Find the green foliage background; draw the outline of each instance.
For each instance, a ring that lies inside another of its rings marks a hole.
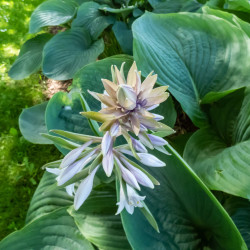
[[[13,231],[23,227],[27,210],[32,196],[43,172],[40,168],[45,162],[56,159],[60,156],[57,150],[52,146],[35,145],[28,142],[22,137],[18,127],[18,118],[23,108],[29,107],[39,103],[45,100],[44,87],[39,74],[32,75],[30,78],[20,81],[15,81],[9,78],[7,74],[8,70],[18,54],[22,44],[28,37],[28,27],[29,19],[34,8],[42,2],[41,0],[0,0],[0,76],[0,114],[1,118],[0,127],[0,191],[0,240]]]

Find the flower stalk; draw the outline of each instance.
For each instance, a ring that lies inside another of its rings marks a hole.
[[[155,149],[168,154],[164,147],[168,142],[159,136],[151,133],[159,131],[165,135],[174,133],[173,129],[160,122],[165,117],[149,112],[157,107],[168,98],[167,86],[154,88],[158,76],[151,72],[142,83],[141,80],[141,72],[137,70],[135,61],[130,69],[126,79],[124,75],[124,62],[119,71],[116,65],[111,67],[112,81],[105,79],[101,79],[105,90],[104,94],[88,91],[94,98],[101,102],[102,108],[99,112],[94,112],[86,109],[87,105],[85,99],[83,102],[85,111],[80,114],[91,120],[102,123],[100,130],[104,133],[103,137],[85,135],[59,130],[52,130],[56,134],[64,137],[68,139],[60,138],[56,140],[55,136],[46,135],[47,137],[68,147],[74,148],[62,160],[58,169],[47,167],[47,171],[55,174],[58,186],[66,186],[67,194],[75,196],[74,203],[74,209],[79,209],[90,194],[92,189],[95,176],[99,169],[102,167],[107,177],[116,175],[119,185],[119,198],[117,214],[121,213],[125,208],[128,213],[133,214],[135,207],[144,208],[144,212],[148,210],[144,202],[146,196],[140,196],[136,190],[140,191],[142,186],[153,189],[155,185],[159,185],[159,182],[142,167],[135,162],[135,159],[142,164],[151,167],[164,167],[165,163],[153,155],[148,152],[147,148],[152,150]],[[124,137],[127,143],[119,146],[113,146],[118,136]],[[77,181],[79,184],[78,189],[76,184],[69,181],[82,174],[84,178]],[[82,144],[73,143],[72,140],[77,142]],[[134,160],[128,158],[130,157],[134,158]],[[151,213],[146,216],[150,217]],[[95,128],[98,126],[96,122]]]

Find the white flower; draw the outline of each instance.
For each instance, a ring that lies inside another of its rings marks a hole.
[[[143,207],[142,201],[147,197],[145,196],[139,196],[133,188],[128,185],[127,186],[127,190],[129,205],[131,205],[135,207]]]
[[[134,206],[130,205],[129,204],[127,200],[123,189],[122,184],[120,184],[120,201],[116,204],[118,205],[118,209],[116,213],[117,216],[124,208],[125,208],[129,214],[133,214],[134,210]]]
[[[68,166],[74,162],[86,148],[92,144],[92,141],[91,140],[87,142],[81,146],[73,150],[72,150],[65,156],[60,165],[60,168],[64,168]]]
[[[127,161],[126,160],[125,158],[121,157],[122,162],[125,164],[125,165],[131,172],[135,177],[138,183],[142,185],[153,189],[154,187],[154,185],[147,175],[137,168],[135,167]]]
[[[74,202],[74,206],[75,210],[78,210],[80,207],[88,197],[90,194],[93,187],[93,185],[94,177],[99,167],[98,165],[90,174],[90,175],[83,180],[80,184],[76,192]]]

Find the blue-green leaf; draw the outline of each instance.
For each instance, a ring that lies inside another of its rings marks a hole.
[[[72,23],[72,27],[82,27],[88,30],[90,33],[93,39],[97,39],[106,28],[110,25],[114,23],[115,19],[114,17],[110,16],[105,16],[103,12],[99,10],[100,5],[94,2],[86,2],[81,5],[78,10],[77,15],[77,16]]]
[[[94,42],[92,41],[89,32],[79,27],[76,27],[64,32],[58,34],[49,41],[46,45],[44,49],[43,58],[43,72],[47,77],[58,80],[65,80],[73,78],[74,74],[81,68],[85,65],[96,60],[99,55],[103,52],[104,48],[104,43],[102,38]]]
[[[48,102],[44,102],[44,103],[36,105],[30,108],[24,109],[21,114],[19,118],[19,127],[21,132],[25,139],[32,143],[39,144],[52,144],[52,142],[39,134],[42,133],[48,133],[47,128],[45,122],[45,111]]]
[[[219,190],[238,196],[250,199],[250,167],[249,169],[250,158],[250,88],[241,89],[225,97],[211,106],[210,113],[211,127],[201,129],[194,133],[189,140],[186,145],[184,153],[184,157],[191,166],[209,188],[215,190]]]
[[[76,12],[78,4],[73,0],[48,0],[39,5],[32,14],[31,17],[29,31],[31,33],[35,33],[39,31],[42,27],[49,26],[54,26],[66,23],[67,22],[73,18]]]
[[[226,20],[211,15],[190,13],[168,14],[169,15],[148,13],[136,20],[132,26],[134,41],[134,57],[138,65],[138,68],[142,70],[143,75],[147,75],[153,69],[158,75],[158,82],[163,85],[170,85],[169,90],[181,104],[182,107],[195,124],[200,127],[206,126],[208,122],[206,113],[202,109],[200,104],[204,96],[210,92],[222,92],[235,89],[249,85],[250,81],[249,66],[250,68],[250,42],[244,31]]]
[[[42,55],[43,49],[45,45],[49,40],[52,36],[53,35],[47,34],[42,34],[30,39],[24,43],[17,58],[8,73],[10,77],[16,80],[20,80],[23,79],[36,72],[41,68],[42,60]]]
[[[167,156],[158,152],[154,154],[166,163],[166,167],[160,168],[150,168],[150,173],[160,182],[160,186],[156,186],[152,189],[143,188],[142,194],[146,195],[145,201],[156,220],[159,226],[160,234],[153,229],[139,209],[135,209],[135,213],[131,216],[125,211],[122,212],[122,220],[125,231],[129,241],[133,249],[143,249],[147,250],[154,249],[224,249],[247,249],[247,248],[239,232],[229,216],[223,208],[212,194],[187,164],[172,147],[166,145],[166,149],[173,155]]]

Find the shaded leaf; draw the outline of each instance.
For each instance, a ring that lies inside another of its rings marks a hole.
[[[121,219],[119,215],[115,215],[116,211],[116,194],[115,189],[106,186],[102,188],[97,188],[91,192],[90,196],[79,210],[75,211],[72,207],[69,210],[69,212],[73,217],[84,237],[101,249],[113,250],[117,249],[130,249],[130,246],[127,240],[122,226]]]
[[[167,13],[186,12],[194,12],[198,10],[202,5],[196,0],[149,0],[150,3],[154,10],[153,11],[153,12],[158,13]]]
[[[29,108],[23,110],[19,118],[19,127],[22,134],[26,140],[32,143],[39,144],[54,144],[49,140],[40,135],[40,133],[48,133],[47,128],[45,122],[45,111],[48,102],[44,102],[41,104],[39,104]]]
[[[41,68],[42,60],[42,55],[43,49],[45,45],[49,40],[52,36],[53,35],[47,34],[41,34],[25,42],[21,48],[20,52],[17,58],[8,73],[10,77],[16,80],[20,80],[23,79],[36,72]]]
[[[123,52],[127,54],[132,55],[133,53],[133,40],[132,31],[127,25],[125,22],[117,21],[116,21],[112,28],[113,31],[117,40],[119,43]]]
[[[78,10],[77,15],[77,16],[72,23],[72,27],[82,27],[88,30],[90,33],[93,39],[97,39],[101,34],[109,25],[113,24],[115,20],[114,17],[110,16],[105,16],[99,9],[100,5],[94,2],[86,2],[81,5]]]
[[[250,170],[249,166],[250,158],[250,129],[250,88],[241,89],[225,97],[216,103],[213,104],[210,109],[211,125],[210,127],[201,129],[193,134],[186,145],[184,153],[184,157],[200,177],[210,189],[223,191],[228,193],[250,199]]]

